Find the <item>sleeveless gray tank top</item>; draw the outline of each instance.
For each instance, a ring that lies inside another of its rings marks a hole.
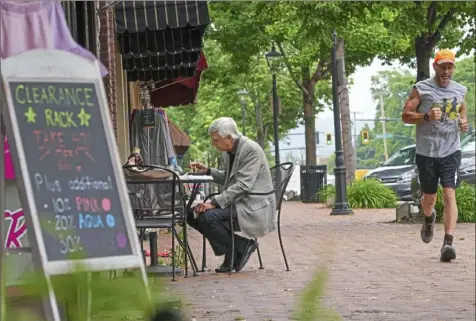
[[[417,109],[417,113],[427,113],[431,108],[436,107],[440,108],[442,112],[441,120],[437,121],[432,120],[428,121],[422,121],[416,125],[416,153],[423,156],[430,157],[445,157],[459,150],[460,150],[459,119],[459,113],[461,106],[464,102],[464,97],[468,88],[452,80],[447,87],[441,87],[435,82],[434,78],[430,78],[419,82],[414,87],[418,91],[420,99],[420,104]]]

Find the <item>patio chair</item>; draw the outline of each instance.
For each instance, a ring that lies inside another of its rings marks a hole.
[[[193,257],[192,258],[188,240],[186,218],[186,204],[184,196],[184,187],[180,180],[179,175],[173,171],[163,167],[155,165],[128,165],[123,167],[127,182],[128,190],[133,210],[133,214],[136,222],[136,226],[140,233],[140,239],[141,249],[143,253],[143,246],[144,232],[146,228],[164,228],[172,230],[172,258],[173,280],[175,280],[176,259],[175,250],[175,240],[179,241],[179,245],[184,249],[184,263],[185,275],[188,276],[188,259],[190,258],[194,275],[196,274],[198,268]],[[183,240],[180,239],[177,227],[183,227]],[[170,181],[156,184],[157,180],[164,180]],[[151,253],[151,255],[157,255],[157,253]]]
[[[294,164],[290,162],[286,162],[275,166],[270,169],[273,183],[273,190],[263,193],[249,193],[249,195],[259,195],[266,196],[274,193],[276,198],[277,221],[278,237],[286,268],[286,271],[290,271],[282,240],[280,223],[281,215],[281,208],[286,188],[289,182],[294,169]],[[206,238],[203,236],[202,270],[200,271],[204,272],[206,267]],[[234,262],[234,239],[232,236],[232,258],[230,266],[230,274],[232,274]],[[232,234],[235,231],[233,226],[232,213],[231,209],[234,204],[233,202],[230,206],[230,221],[229,228]],[[260,269],[264,269],[261,256],[260,250],[258,245],[257,252],[260,265]],[[207,195],[205,201],[218,194],[218,193]]]

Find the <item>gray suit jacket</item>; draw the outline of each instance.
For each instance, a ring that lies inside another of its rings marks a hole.
[[[265,154],[261,147],[255,142],[241,135],[238,144],[232,169],[229,171],[230,160],[227,152],[223,155],[226,161],[226,171],[211,169],[211,174],[216,182],[225,186],[224,192],[214,197],[220,208],[225,208],[235,202],[239,225],[244,236],[248,238],[259,238],[273,231],[277,228],[277,220],[276,201],[274,193],[264,196],[248,195],[248,193],[265,193],[273,190],[272,178]]]

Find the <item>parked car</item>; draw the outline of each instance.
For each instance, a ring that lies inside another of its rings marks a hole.
[[[476,169],[475,171],[476,163],[476,150],[475,146],[476,140],[476,132],[473,132],[467,136],[462,140],[461,145],[462,157],[459,174],[460,181],[464,181],[470,184],[476,184]]]
[[[412,201],[411,184],[411,180],[416,167],[415,160],[415,156],[416,148],[414,144],[403,148],[394,153],[388,160],[382,163],[379,167],[368,172],[363,178],[372,178],[377,179],[387,186],[394,190],[399,200],[406,201]]]
[[[476,131],[473,131],[464,138],[461,142],[461,150],[462,154],[461,159],[461,163],[459,169],[459,182],[466,182],[473,185],[476,184],[476,149],[475,145],[476,141]],[[420,199],[422,195],[420,188],[420,184],[418,175],[418,171],[416,167],[412,177],[411,187],[412,193],[412,199],[414,203],[418,205],[420,203]]]

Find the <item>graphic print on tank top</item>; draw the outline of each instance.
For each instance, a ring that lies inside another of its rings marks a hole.
[[[431,108],[439,108],[442,112],[441,121],[456,120],[459,118],[459,114],[462,103],[457,101],[459,100],[455,96],[452,100],[447,98],[443,98],[441,103],[436,103],[432,104]]]

